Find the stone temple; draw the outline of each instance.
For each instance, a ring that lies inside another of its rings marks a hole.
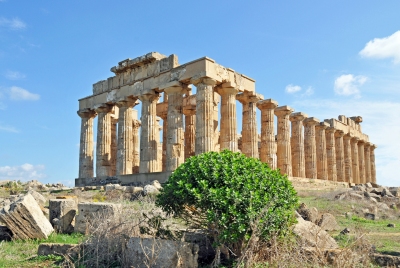
[[[247,156],[257,158],[291,177],[295,177],[326,180],[359,184],[368,182],[376,183],[376,174],[374,150],[376,147],[361,130],[362,117],[338,115],[338,119],[326,119],[322,121],[301,112],[294,112],[293,108],[286,105],[280,106],[274,99],[266,99],[255,91],[255,80],[232,69],[221,66],[212,59],[205,57],[180,65],[176,55],[165,56],[156,52],[152,52],[137,58],[123,60],[110,69],[115,75],[93,84],[93,94],[79,100],[78,114],[81,118],[81,126],[79,168],[79,177],[75,182],[75,186],[99,185],[114,181],[124,184],[142,183],[153,180],[166,181],[171,173],[189,157],[206,152],[223,150],[240,151]],[[242,107],[242,130],[237,129],[236,106],[240,103]],[[97,116],[97,142],[94,156],[94,141],[93,124]],[[141,102],[141,117],[138,121],[137,111],[133,108]],[[257,122],[257,108],[261,113],[261,122]],[[261,123],[261,133],[256,132]],[[96,167],[94,174],[94,160]]]

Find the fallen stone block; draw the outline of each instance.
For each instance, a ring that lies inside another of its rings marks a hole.
[[[44,215],[40,207],[35,200],[29,193],[19,199],[15,202],[11,204],[4,207],[0,212],[0,220],[6,224],[13,234],[13,237],[20,239],[41,238],[46,238],[53,232],[53,228],[49,221]]]
[[[79,245],[75,244],[69,244],[49,243],[43,243],[39,245],[37,255],[41,256],[56,255],[63,255],[63,256],[67,255],[73,258],[77,256],[79,251]]]
[[[31,190],[27,192],[29,193],[27,194],[31,194],[32,196],[39,205],[41,207],[43,207],[45,204],[47,200],[44,196],[37,192],[33,190]]]
[[[305,203],[302,203],[297,211],[301,216],[304,220],[309,221],[313,223],[317,223],[319,219],[319,214],[318,210],[314,207],[310,208],[307,207]]]
[[[146,195],[158,194],[159,192],[159,191],[155,186],[151,185],[146,185],[143,189],[143,193],[146,197]]]
[[[55,230],[59,233],[72,233],[74,230],[74,219],[76,214],[77,208],[77,204],[74,199],[51,199],[49,202],[49,219]]]
[[[143,188],[141,187],[130,186],[126,186],[126,190],[124,190],[128,193],[132,193],[135,194],[143,191]]]
[[[332,214],[328,213],[323,213],[325,214],[322,214],[320,219],[318,222],[318,226],[319,226],[324,230],[326,231],[339,230],[340,227],[339,226],[335,218]]]
[[[127,242],[124,248],[123,256],[124,263],[130,267],[144,268],[148,267],[157,268],[173,268],[177,267],[186,268],[197,268],[198,266],[197,259],[198,261],[198,254],[199,248],[196,244],[179,241],[164,240],[149,238],[131,237]]]
[[[371,259],[378,265],[381,267],[399,267],[400,265],[400,257],[398,256],[396,256],[386,255],[382,254],[375,253],[371,255]]]
[[[108,217],[113,216],[120,212],[122,208],[121,204],[116,204],[100,202],[93,203],[91,202],[83,202],[78,204],[78,214],[75,218],[75,224],[74,231],[79,232],[84,234],[88,234],[93,221],[100,218],[105,219]]]

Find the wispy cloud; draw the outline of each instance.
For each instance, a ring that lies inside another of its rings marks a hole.
[[[8,18],[0,17],[0,27],[4,27],[13,30],[21,30],[26,28],[26,26],[25,22],[24,22],[18,18],[6,19]]]
[[[382,59],[387,58],[392,58],[394,63],[400,63],[400,31],[398,31],[393,34],[387,37],[381,38],[376,38],[368,42],[366,45],[359,53],[362,57]]]
[[[301,87],[297,85],[290,84],[286,86],[285,91],[285,92],[290,94],[295,93],[299,91],[301,91],[302,88]]]
[[[39,94],[32,93],[25,89],[18,87],[14,86],[12,87],[11,87],[9,91],[11,101],[12,100],[18,100],[16,101],[22,100],[26,100],[33,101],[41,99]]]
[[[36,179],[36,180],[46,178],[46,174],[42,172],[45,168],[45,166],[43,165],[34,165],[27,163],[24,164],[19,166],[0,166],[0,180],[17,180],[26,181]]]
[[[0,131],[15,133],[19,133],[19,130],[12,126],[6,125],[4,125],[0,124]]]
[[[366,76],[358,75],[360,76],[355,76],[352,74],[345,74],[347,75],[342,75],[337,78],[336,79],[334,83],[334,90],[337,95],[340,95],[349,96],[353,95],[357,97],[360,97],[360,91],[359,87],[363,85],[368,79]]]
[[[398,115],[400,112],[400,102],[390,101],[383,101],[371,100],[369,101],[357,99],[349,99],[338,101],[323,99],[308,99],[306,100],[296,101],[291,104],[296,110],[306,112],[309,116],[313,116],[322,120],[330,118],[337,118],[338,115],[355,116],[363,116],[362,131],[369,136],[370,141],[378,146],[376,153],[377,179],[379,184],[391,186],[400,186],[397,176],[398,166],[400,162],[400,142],[398,135],[400,132],[400,126],[398,123]]]
[[[7,79],[12,80],[20,80],[25,78],[26,76],[23,74],[17,71],[7,71],[4,75]]]

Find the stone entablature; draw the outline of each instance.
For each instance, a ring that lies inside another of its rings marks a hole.
[[[256,93],[254,80],[229,68],[225,68],[206,56],[179,66],[177,55],[167,56],[154,52],[134,59],[126,59],[110,69],[116,75],[93,85],[93,95],[79,100],[78,116],[82,117],[79,171],[79,178],[98,178],[128,175],[138,173],[146,174],[164,172],[168,175],[189,157],[203,152],[224,150],[240,151],[249,157],[258,158],[273,168],[279,168],[281,172],[290,176],[353,183],[376,182],[375,145],[369,142],[369,137],[361,131],[362,116],[347,117],[339,114],[338,119],[326,119],[322,121],[295,110],[287,105],[278,106],[278,102]],[[238,129],[236,117],[236,105],[242,106],[242,129]],[[97,137],[96,154],[94,152],[93,125],[97,116]],[[141,103],[141,117],[139,122],[134,106]],[[261,111],[261,122],[257,122],[257,110]],[[261,124],[261,133],[257,133],[257,124]],[[94,154],[96,158],[96,172],[94,172]],[[194,85],[197,89],[195,94],[191,91]],[[160,131],[164,132],[160,141]]]

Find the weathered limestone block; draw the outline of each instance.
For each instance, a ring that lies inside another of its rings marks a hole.
[[[140,150],[140,161],[139,172],[142,173],[155,172],[159,171],[158,154],[158,143],[159,137],[156,136],[159,132],[159,126],[156,120],[156,103],[159,98],[159,94],[148,94],[146,95],[142,95],[138,98],[142,101],[141,125]]]
[[[295,110],[288,106],[282,106],[277,108],[273,111],[277,117],[277,159],[277,166],[280,170],[282,174],[287,174],[288,176],[292,176],[292,161],[290,139],[290,126],[289,115]]]
[[[198,263],[197,263],[199,247],[195,244],[179,241],[164,240],[149,238],[131,237],[127,242],[124,249],[124,262],[131,267],[144,268],[148,267],[157,268],[174,268],[178,267],[185,268],[198,268]]]
[[[80,144],[79,167],[79,178],[93,177],[93,156],[94,158],[93,151],[93,120],[96,115],[95,110],[88,109],[84,109],[77,112],[81,119],[81,127]]]
[[[325,214],[322,214],[320,219],[318,222],[318,226],[319,226],[324,230],[326,231],[339,230],[340,227],[337,222],[335,218],[332,214],[328,213],[323,213]]]
[[[305,161],[306,177],[309,178],[316,179],[317,177],[317,167],[316,144],[316,134],[315,127],[319,122],[318,118],[310,117],[303,120],[304,128],[304,143]]]
[[[95,107],[95,110],[98,115],[97,139],[96,150],[96,177],[105,176],[112,176],[111,159],[112,154],[111,149],[112,136],[111,125],[111,111],[112,107],[107,104],[100,104]]]
[[[216,83],[216,80],[208,78],[202,78],[191,81],[197,88],[196,95],[196,132],[195,153],[196,155],[207,152],[211,151],[215,151],[215,146],[214,115],[214,87]]]
[[[231,85],[231,83],[229,82],[223,84],[217,88],[217,92],[221,97],[221,111],[220,142],[220,150],[228,149],[229,150],[235,152],[238,150],[237,139],[237,133],[236,110],[236,96],[239,91],[236,86]]]
[[[336,157],[337,177],[337,181],[342,182],[346,181],[345,180],[345,169],[344,150],[344,145],[343,140],[344,132],[340,130],[339,130],[335,132],[335,151]]]
[[[41,238],[45,239],[53,232],[53,228],[48,220],[44,215],[40,207],[33,197],[29,194],[21,197],[13,203],[4,207],[0,212],[0,221],[5,223],[8,228],[10,229],[13,234],[13,237],[20,239]]]
[[[276,147],[274,127],[274,110],[278,105],[277,101],[271,99],[268,99],[257,102],[257,106],[261,111],[261,143],[260,160],[263,162],[268,164],[270,168],[275,169],[277,168],[276,157]]]
[[[236,96],[236,98],[242,105],[242,129],[241,152],[248,157],[259,158],[258,147],[257,119],[256,114],[256,103],[264,98],[259,94],[251,95],[245,92]]]
[[[121,204],[115,204],[100,202],[93,203],[89,202],[83,202],[78,204],[78,214],[75,218],[75,224],[74,231],[79,232],[84,234],[88,234],[92,225],[96,220],[105,219],[113,216],[120,212],[122,208]]]
[[[327,162],[327,166],[328,180],[333,181],[337,181],[337,171],[336,160],[335,139],[335,135],[336,129],[331,127],[328,127],[325,132],[326,136],[326,146]]]
[[[318,173],[317,177],[318,179],[327,180],[328,178],[327,156],[326,147],[326,138],[325,131],[329,126],[329,124],[325,122],[320,122],[320,124],[316,126],[316,141],[317,163],[317,173]]]
[[[49,219],[55,230],[59,233],[72,233],[74,230],[74,225],[75,221],[74,220],[77,210],[77,202],[73,199],[50,199],[49,202]]]
[[[32,195],[32,196],[41,208],[43,208],[45,204],[47,201],[47,200],[44,196],[37,192],[33,190],[29,190],[28,193],[28,194]]]
[[[292,169],[293,177],[299,177],[304,178],[306,177],[305,170],[304,144],[303,125],[303,120],[308,117],[306,113],[298,112],[296,113],[292,113],[289,118],[292,123],[291,128],[291,141],[292,165]]]

